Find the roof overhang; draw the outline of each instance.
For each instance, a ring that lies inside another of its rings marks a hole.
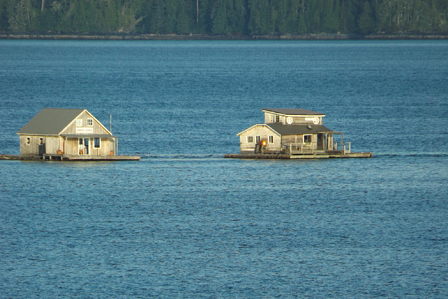
[[[302,117],[311,116],[318,116],[325,117],[325,114],[323,113],[318,112],[304,109],[277,109],[263,108],[262,110],[263,112],[267,112],[278,115],[293,116],[304,116]]]
[[[308,125],[303,124],[297,125],[299,124],[289,125],[284,125],[281,123],[271,123],[266,125],[272,128],[272,130],[283,136],[290,135],[302,135],[307,134],[330,133],[335,133],[332,130],[322,125],[312,125],[308,124]]]
[[[19,132],[15,133],[20,136],[37,136],[52,137],[56,137],[61,135],[58,134],[44,134],[28,133],[17,133]]]
[[[60,136],[68,138],[118,138],[117,136],[105,134],[61,134]]]
[[[272,128],[266,124],[256,124],[252,126],[237,134],[237,136],[240,136],[246,132],[256,127],[260,126],[265,127],[274,133],[279,136],[281,136],[281,134],[276,131]]]

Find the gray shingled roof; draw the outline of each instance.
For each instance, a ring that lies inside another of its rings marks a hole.
[[[263,108],[262,111],[269,111],[282,114],[291,115],[325,115],[324,113],[303,109],[277,109]]]
[[[278,133],[282,135],[293,135],[310,134],[314,134],[328,132],[333,132],[333,131],[322,125],[284,125],[281,123],[272,123],[268,124],[265,124],[268,126]]]
[[[63,129],[73,121],[76,117],[82,113],[86,109],[68,109],[48,108],[44,108],[37,114],[26,124],[16,133],[19,134],[29,134],[52,135],[56,135],[61,133]]]

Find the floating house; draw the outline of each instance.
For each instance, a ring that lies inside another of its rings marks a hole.
[[[117,138],[89,112],[85,109],[64,109],[44,108],[16,133],[20,136],[20,156],[31,156],[50,157],[55,156],[64,157],[69,157],[78,156],[80,159],[104,157],[112,157],[118,154],[118,143]]]
[[[225,156],[229,158],[260,158],[264,157],[289,158],[322,158],[345,157],[371,157],[373,153],[351,153],[351,143],[344,141],[342,132],[333,131],[323,125],[323,118],[325,114],[314,111],[302,109],[261,109],[264,113],[264,123],[254,125],[237,134],[240,139],[240,154],[230,154]]]

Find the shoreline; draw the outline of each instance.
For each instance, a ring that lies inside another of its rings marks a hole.
[[[292,34],[252,35],[254,36],[234,34],[236,35],[218,35],[196,34],[183,35],[171,34],[144,34],[132,35],[128,34],[124,35],[117,34],[103,35],[75,34],[10,34],[0,33],[0,39],[25,40],[448,40],[448,34],[386,34],[364,35],[346,34],[298,34],[294,35]]]

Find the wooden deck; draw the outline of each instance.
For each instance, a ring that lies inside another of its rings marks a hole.
[[[139,156],[94,156],[86,155],[82,156],[74,155],[46,154],[42,156],[31,156],[9,155],[0,155],[0,160],[14,160],[35,161],[138,161],[142,158]]]
[[[373,153],[369,152],[350,153],[336,152],[329,152],[325,153],[303,154],[291,154],[293,155],[287,154],[225,154],[224,158],[249,159],[318,159],[341,158],[369,158],[373,157]]]

